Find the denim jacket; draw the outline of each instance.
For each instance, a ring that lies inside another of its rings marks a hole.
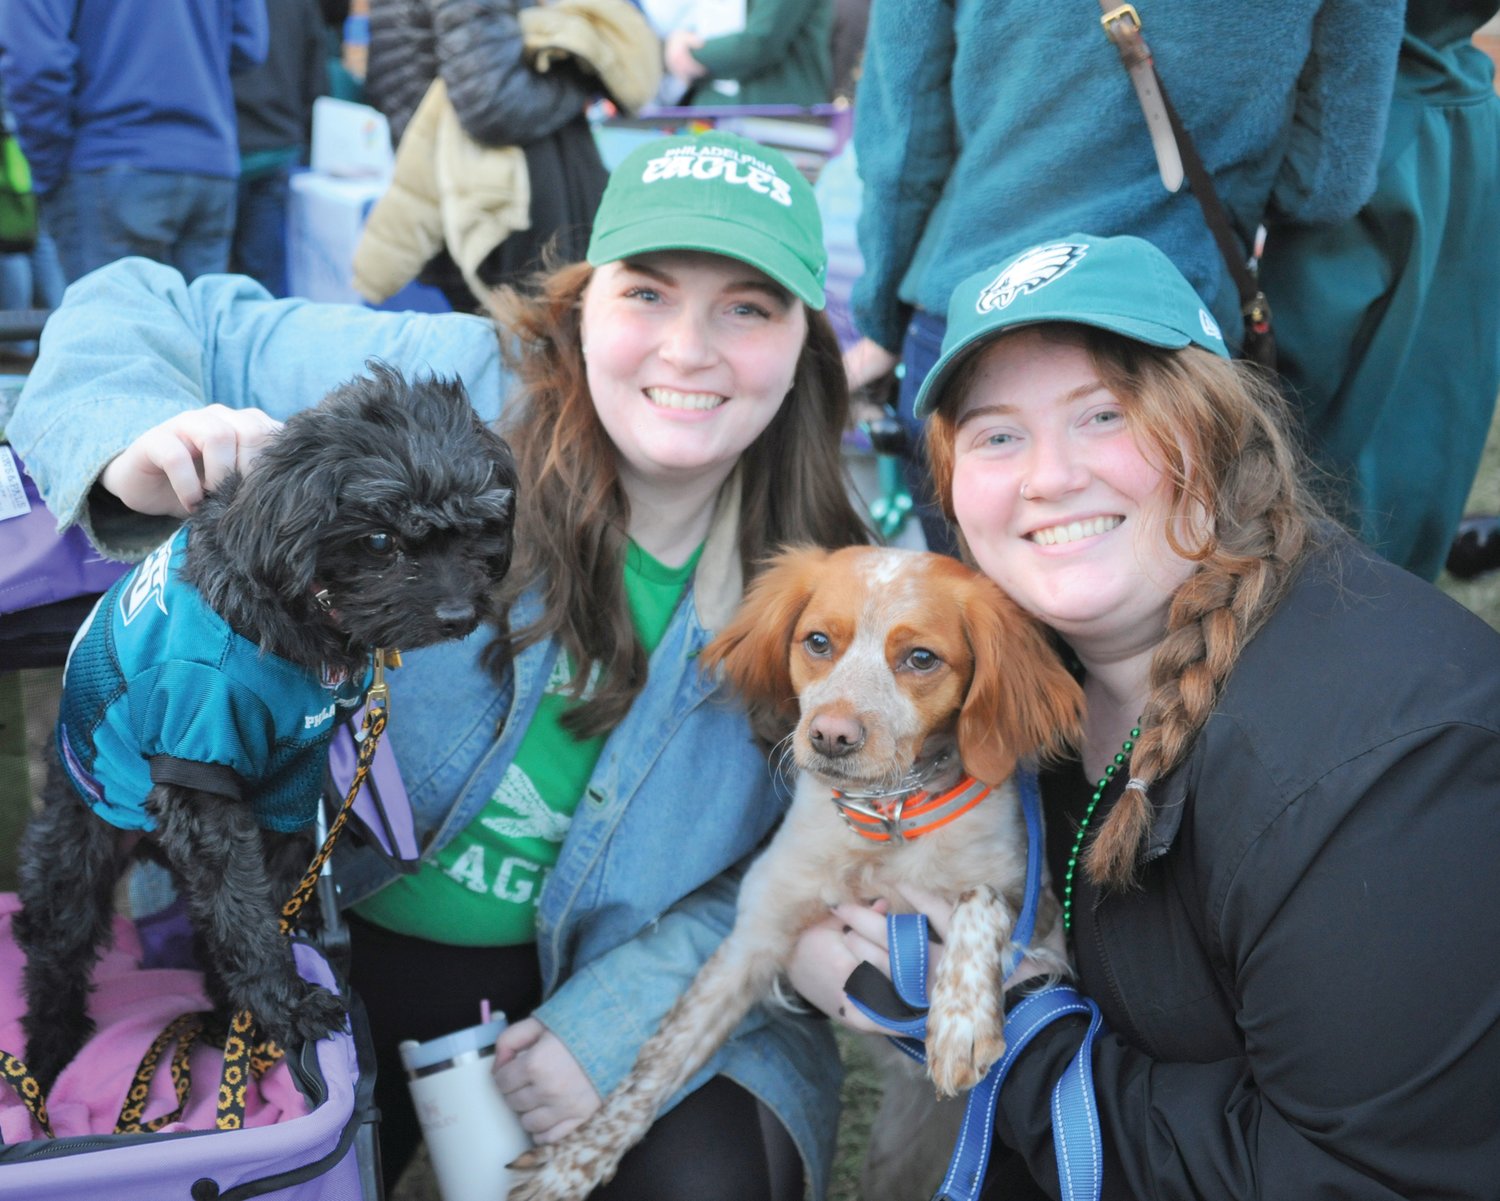
[[[645,689],[607,740],[540,899],[537,937],[546,998],[535,1013],[567,1046],[603,1094],[627,1074],[637,1051],[730,928],[742,869],[785,809],[742,709],[697,670],[697,654],[738,602],[742,583],[737,552],[738,474],[722,488],[708,540],[688,592],[651,659]],[[42,353],[10,421],[8,435],[62,524],[82,522],[102,550],[135,556],[162,538],[162,522],[89,505],[89,492],[106,462],[139,434],[174,413],[213,402],[285,416],[356,372],[372,354],[408,372],[425,368],[462,377],[481,416],[496,417],[504,385],[494,327],[482,319],[454,315],[392,314],[298,301],[273,301],[251,280],[206,276],[187,286],[172,269],[132,258],[97,271],[74,286],[48,324]],[[390,740],[411,798],[419,844],[429,860],[481,810],[513,758],[559,651],[551,641],[521,652],[499,688],[478,661],[489,634],[482,630],[461,642],[411,652],[392,677]],[[687,1088],[722,1072],[769,1104],[799,1143],[815,1197],[825,1192],[837,1118],[838,1056],[827,1024],[759,1007]],[[336,876],[346,905],[390,882],[394,872],[365,848],[339,855]],[[511,617],[516,628],[535,616],[539,599],[528,594]]]

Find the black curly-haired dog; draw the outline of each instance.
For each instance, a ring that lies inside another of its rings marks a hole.
[[[314,819],[328,741],[337,717],[362,701],[375,648],[415,648],[465,636],[496,614],[493,588],[509,567],[516,478],[510,450],[474,413],[461,382],[424,378],[408,383],[394,370],[372,361],[369,370],[286,422],[245,475],[233,475],[204,499],[180,533],[104,596],[70,653],[46,802],[21,839],[17,941],[26,954],[26,1061],[46,1088],[93,1031],[87,1008],[91,972],[110,933],[115,883],[132,853],[145,852],[167,864],[188,907],[211,995],[222,1017],[248,1007],[261,1035],[289,1047],[342,1026],[345,1007],[336,995],[301,980],[278,924],[279,908],[308,864],[306,827]]]

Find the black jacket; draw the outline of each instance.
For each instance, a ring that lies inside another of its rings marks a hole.
[[[370,46],[366,90],[371,104],[387,116],[394,141],[398,141],[431,82],[441,73],[462,128],[475,140],[489,146],[523,146],[546,137],[578,117],[599,89],[597,79],[591,83],[573,63],[564,60],[545,73],[534,72],[526,61],[518,16],[523,0],[372,0],[370,11]]]
[[[1244,650],[1219,704],[1180,770],[1151,790],[1157,814],[1137,889],[1103,895],[1075,881],[1074,951],[1084,990],[1099,1002],[1110,1030],[1095,1051],[1095,1078],[1106,1153],[1105,1198],[1307,1201],[1316,1198],[1500,1198],[1500,905],[1490,893],[1500,852],[1500,636],[1433,588],[1340,538],[1308,564],[1268,623]],[[1057,1196],[1047,1103],[1052,1083],[1081,1040],[1077,1019],[1049,1028],[1018,1061],[1002,1090],[997,1130]],[[1047,797],[1053,841],[1071,843],[1080,792],[1053,787]]]
[[[328,40],[318,7],[310,0],[266,0],[271,39],[265,62],[232,77],[236,111],[240,155],[309,146],[313,100],[328,92],[327,58]]]
[[[535,72],[527,62],[519,15],[524,0],[371,0],[370,62],[365,85],[369,101],[387,117],[397,143],[433,80],[441,74],[460,125],[475,140],[488,146],[519,146],[525,154],[531,195],[529,227],[513,232],[480,263],[477,274],[490,287],[520,282],[544,267],[544,252],[550,249],[562,263],[583,260],[608,175],[585,114],[586,105],[602,90],[597,77],[589,77],[571,60],[556,61],[547,72]],[[456,264],[444,249],[427,265],[419,278],[443,291],[455,309],[471,312],[476,301]]]

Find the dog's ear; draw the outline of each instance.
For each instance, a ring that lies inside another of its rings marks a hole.
[[[239,481],[218,532],[226,553],[249,575],[289,600],[308,592],[314,579],[321,536],[335,520],[345,467],[345,453],[336,440],[328,438],[323,414],[310,409],[291,418],[259,456],[251,471]]]
[[[484,486],[475,499],[476,503],[485,514],[488,520],[514,522],[518,476],[512,451],[508,443],[470,411],[476,427],[475,435],[489,464],[489,476]]]
[[[465,385],[458,377],[420,376],[408,387],[402,384],[399,373],[373,359],[366,366],[390,387],[402,387],[409,418],[416,427],[440,433],[433,443],[450,449],[445,486],[467,494],[471,509],[488,522],[513,521],[517,475],[512,449],[474,410]],[[481,460],[487,467],[483,479],[456,477],[453,471]]]
[[[1021,757],[1058,755],[1081,739],[1082,691],[1047,640],[1042,628],[993,582],[977,575],[966,591],[963,607],[965,632],[974,657],[974,673],[958,722],[959,751],[967,770],[986,783],[998,784],[1009,778]]]
[[[702,653],[699,660],[705,670],[722,667],[726,679],[752,708],[771,711],[786,726],[795,721],[799,709],[790,676],[790,645],[797,622],[813,594],[816,569],[829,555],[828,551],[811,546],[789,548],[776,555],[752,583],[738,612]]]

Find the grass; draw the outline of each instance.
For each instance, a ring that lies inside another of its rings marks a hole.
[[[841,1096],[842,1104],[834,1169],[828,1195],[829,1201],[859,1201],[859,1175],[872,1121],[880,1099],[880,1077],[864,1038],[839,1030],[837,1034],[846,1073]]]

